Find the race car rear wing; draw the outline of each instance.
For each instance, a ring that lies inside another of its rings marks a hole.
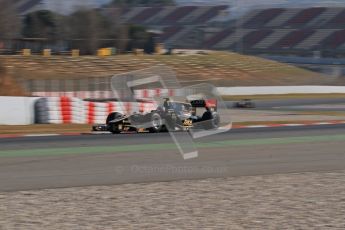
[[[209,99],[205,100],[194,100],[190,101],[190,102],[192,106],[192,107],[197,108],[206,108],[204,107],[212,108],[216,110],[217,108],[217,100],[215,99]]]

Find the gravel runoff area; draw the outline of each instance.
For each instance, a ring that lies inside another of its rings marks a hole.
[[[0,229],[74,229],[161,229],[345,229],[345,171],[338,172],[306,173],[237,177],[230,178],[138,184],[58,189],[4,193],[0,193]]]

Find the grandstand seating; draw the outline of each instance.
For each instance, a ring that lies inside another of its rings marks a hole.
[[[332,26],[341,27],[344,25],[345,19],[345,9],[339,8],[315,7],[310,8],[277,8],[254,10],[246,14],[236,21],[243,21],[241,27],[254,29],[269,28],[269,29],[286,27],[287,28],[295,28],[312,26],[316,28]]]
[[[287,9],[276,17],[270,21],[266,24],[265,25],[266,28],[280,28],[289,20],[301,11],[301,9],[300,9],[290,8],[292,9]]]
[[[119,9],[121,12],[121,20],[125,22],[128,22],[138,14],[139,14],[146,8],[141,7],[138,7],[134,8],[126,8],[123,10]],[[111,11],[119,12],[116,10],[118,9],[114,9],[110,8],[112,9],[102,9],[110,14],[112,13]],[[111,12],[108,12],[109,11]]]
[[[249,20],[245,22],[244,27],[251,28],[259,28],[264,26],[264,25],[272,20],[285,11],[285,9],[277,8],[271,8],[273,9],[268,9],[260,11],[253,17],[249,19]]]
[[[232,29],[226,29],[222,31],[213,36],[204,43],[204,47],[209,48],[211,48],[216,45],[216,44],[224,39],[233,33],[235,31]]]
[[[345,9],[337,15],[332,18],[328,23],[328,25],[344,25],[345,23]]]
[[[219,15],[220,11],[226,10],[229,7],[224,5],[222,6],[217,6],[213,7],[197,18],[194,21],[195,24],[202,24],[212,20],[214,18]]]
[[[160,21],[168,15],[175,11],[176,7],[162,7],[162,9],[158,12],[154,14],[148,19],[144,22],[141,23],[144,24],[151,26],[151,25],[156,26],[160,25]]]
[[[173,25],[179,23],[189,24],[193,25],[197,25],[205,23],[211,21],[218,16],[220,12],[228,8],[228,6],[223,5],[221,6],[188,6],[148,7],[135,7],[123,13],[122,18],[125,22],[130,23],[144,24],[153,25]]]
[[[167,41],[170,38],[175,35],[180,31],[182,30],[182,27],[180,26],[170,26],[172,27],[167,27],[164,29],[164,33],[160,37],[160,41],[163,42]]]
[[[280,51],[285,53],[289,52],[305,54],[307,53],[312,54],[314,50],[327,50],[327,55],[334,53],[338,53],[345,48],[345,8],[325,7],[313,7],[309,8],[284,8],[256,9],[251,11],[231,22],[220,32],[209,39],[206,43],[207,47],[215,49],[223,49],[238,50],[239,47],[247,52],[264,53],[276,53]],[[237,31],[232,34],[227,34],[226,31]],[[240,38],[235,36],[241,36]]]
[[[273,31],[274,30],[264,29],[262,30],[257,30],[249,32],[248,34],[244,36],[241,42],[245,49],[246,48],[250,48],[257,44],[257,43],[265,38],[270,35]]]
[[[134,16],[135,17],[129,19],[129,22],[132,23],[142,23],[144,22],[157,13],[163,8],[160,7],[150,7],[143,10],[138,14]]]
[[[160,21],[161,24],[173,24],[177,22],[181,19],[185,17],[192,12],[198,7],[194,6],[182,6],[177,8],[172,12]]]
[[[321,41],[322,41],[335,31],[337,31],[338,30],[330,29],[319,29],[314,31],[316,32],[312,34],[312,35],[305,39],[294,47],[294,48],[299,49],[309,50],[315,48],[319,49]]]
[[[226,37],[226,38],[219,42],[214,46],[214,48],[220,50],[224,49],[228,49],[232,47],[235,47],[236,49],[240,49],[244,48],[242,46],[243,37],[247,35],[252,30],[244,29],[237,29],[231,35]]]
[[[160,36],[159,40],[164,43],[170,48],[204,48],[226,50],[236,49],[240,47],[246,50],[246,52],[265,53],[281,51],[288,52],[308,52],[314,49],[320,50],[324,49],[329,50],[334,49],[345,50],[345,7],[334,7],[280,8],[254,9],[246,13],[239,18],[232,17],[229,21],[217,21],[221,12],[227,9],[230,6],[224,5],[215,6],[211,5],[196,6],[186,5],[184,6],[132,7],[116,12],[115,8],[113,13],[121,13],[121,20],[126,23],[146,25],[145,27],[164,31]],[[42,1],[40,0],[18,0],[17,6],[23,11]],[[107,15],[111,14],[110,9],[104,9]]]
[[[256,49],[268,50],[272,45],[273,44],[277,43],[277,42],[292,31],[291,29],[275,29],[270,35],[264,38],[255,45],[252,47]]]
[[[339,14],[342,10],[342,8],[325,8],[325,11],[321,13],[312,19],[309,23],[305,25],[306,27],[321,28],[321,27],[325,28],[329,25],[326,24],[336,15]],[[338,27],[337,25],[336,27]]]
[[[193,26],[181,26],[181,29],[167,39],[166,38],[165,44],[169,47],[178,47],[187,49],[190,48],[194,48],[198,49],[200,46],[197,45],[201,43],[201,41],[197,39],[199,39],[198,35]]]
[[[179,19],[179,23],[184,24],[194,24],[194,20],[202,15],[209,10],[212,6],[200,6],[202,7],[198,7],[193,11],[185,17],[180,20]]]
[[[334,32],[328,37],[321,42],[322,47],[328,49],[335,49],[339,47],[345,43],[345,29],[343,30],[341,30]]]
[[[326,10],[326,8],[322,7],[318,7],[320,8],[311,8],[303,10],[296,15],[294,17],[287,21],[286,25],[292,26],[299,26],[308,24],[308,23],[316,17],[318,16]]]
[[[307,30],[296,30],[292,32],[285,36],[276,43],[271,46],[271,48],[289,48],[293,47],[298,44],[311,35],[316,31],[312,30],[309,30],[305,29]]]

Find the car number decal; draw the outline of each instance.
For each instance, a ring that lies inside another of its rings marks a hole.
[[[186,126],[191,126],[192,124],[192,120],[187,119],[186,121],[185,119],[183,125]]]

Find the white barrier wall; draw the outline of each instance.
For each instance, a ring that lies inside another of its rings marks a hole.
[[[345,86],[258,86],[256,87],[218,87],[217,89],[221,95],[256,95],[279,94],[312,94],[345,93]],[[105,92],[97,91],[92,92],[84,91],[79,92],[35,92],[33,95],[43,97],[62,97],[60,96],[76,97],[81,99],[90,98],[96,99],[97,98],[113,98],[114,96],[111,91],[103,91]],[[159,97],[180,96],[185,93],[183,89],[148,89],[146,90],[135,90],[135,94],[136,98],[142,98]]]
[[[85,102],[77,98],[64,97],[60,98],[49,97],[45,98],[31,97],[0,97],[0,125],[22,125],[33,124],[35,121],[35,105],[36,100],[40,99],[37,104],[36,113],[36,122],[43,123],[103,123],[108,113],[112,111],[122,111],[129,114],[140,111],[150,111],[157,106],[149,103],[141,103],[133,102],[129,103],[115,102],[101,103]],[[341,93],[345,93],[345,86],[265,86],[261,87],[219,87],[218,90],[221,95],[250,95],[285,94],[318,94]],[[166,95],[170,96],[178,94],[179,90],[141,90],[136,93],[138,97],[162,96]]]
[[[341,93],[345,93],[345,86],[259,86],[257,87],[217,87],[218,90],[221,95],[235,95],[233,96],[240,95],[259,95],[282,94],[318,94]]]
[[[0,97],[0,125],[24,125],[33,124],[34,122],[34,105],[35,101],[39,98],[27,97]]]

